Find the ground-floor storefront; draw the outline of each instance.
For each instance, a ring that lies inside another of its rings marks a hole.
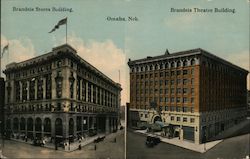
[[[106,134],[117,131],[119,122],[117,114],[107,113],[98,114],[94,113],[62,113],[57,112],[53,113],[49,113],[43,114],[44,113],[30,114],[13,114],[6,117],[5,137],[10,138],[21,139],[27,141],[42,140],[43,142],[47,142],[55,144],[55,146],[64,146],[65,143],[75,142],[84,138],[106,133]]]

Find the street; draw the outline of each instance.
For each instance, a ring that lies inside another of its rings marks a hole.
[[[205,153],[200,153],[189,150],[165,143],[161,143],[152,148],[149,148],[145,146],[146,137],[143,135],[135,133],[131,130],[127,132],[127,158],[130,159],[153,159],[151,158],[158,159],[242,159],[246,157],[249,153],[250,147],[249,148],[250,140],[250,135],[249,131],[250,125],[248,124],[243,128],[239,131],[237,131],[238,136],[231,137],[226,139],[222,142],[217,145],[213,148]]]
[[[8,158],[106,158],[123,159],[124,157],[124,128],[123,130],[116,133],[111,134],[104,139],[105,140],[96,144],[92,143],[88,145],[87,145],[80,150],[78,150],[71,152],[66,152],[40,147],[33,146],[28,144],[8,140],[4,142],[3,155],[7,157]],[[94,145],[96,145],[96,150],[94,150]],[[116,142],[114,142],[115,137],[116,138]]]

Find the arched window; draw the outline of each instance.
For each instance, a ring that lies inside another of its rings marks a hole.
[[[28,131],[33,131],[33,119],[32,118],[28,118],[27,123],[27,127]]]
[[[55,120],[55,134],[58,135],[62,136],[63,134],[63,130],[62,119],[58,118]]]
[[[25,130],[25,127],[26,123],[25,118],[22,117],[20,123],[20,130]]]
[[[41,118],[36,118],[35,123],[35,131],[41,131],[42,129],[42,122]]]
[[[44,132],[51,132],[51,120],[49,118],[45,118],[44,123]]]
[[[69,124],[69,135],[73,135],[74,133],[74,120],[71,118],[70,117]]]

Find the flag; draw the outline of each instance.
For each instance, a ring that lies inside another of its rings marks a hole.
[[[3,58],[4,53],[8,50],[9,46],[9,44],[7,44],[3,49],[1,58],[2,56]]]
[[[67,17],[63,19],[58,22],[55,26],[49,33],[51,33],[57,29],[59,29],[60,25],[68,24],[67,23]]]

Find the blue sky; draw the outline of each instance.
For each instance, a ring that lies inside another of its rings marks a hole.
[[[42,54],[51,50],[52,47],[65,43],[65,26],[61,26],[61,28],[50,34],[48,33],[61,18],[68,17],[68,40],[70,44],[78,49],[80,55],[114,80],[118,82],[118,70],[121,70],[121,82],[124,88],[122,102],[123,104],[128,101],[128,72],[126,63],[128,58],[135,59],[163,54],[167,47],[172,52],[186,50],[196,48],[202,48],[214,54],[246,69],[249,69],[249,2],[246,0],[162,0],[155,1],[151,0],[76,0],[70,2],[62,0],[2,0],[1,16],[1,50],[9,41],[10,47],[10,54],[3,57],[4,64],[14,61],[19,61]],[[171,8],[195,8],[232,8],[236,10],[235,14],[231,13],[175,13],[169,12]],[[38,7],[42,8],[61,7],[72,8],[74,12],[13,12],[13,7]],[[114,17],[136,17],[140,20],[136,22],[125,22],[107,21],[107,16]]]

